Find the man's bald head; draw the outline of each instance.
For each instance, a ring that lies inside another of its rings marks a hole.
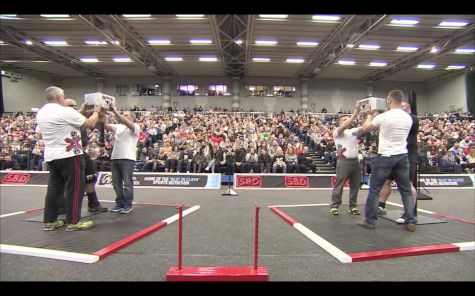
[[[64,106],[69,107],[73,107],[71,108],[77,109],[77,104],[75,100],[73,99],[68,98],[64,100]]]

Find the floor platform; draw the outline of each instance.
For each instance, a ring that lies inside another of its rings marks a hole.
[[[147,204],[135,204],[131,213],[125,214],[107,212],[91,215],[84,208],[82,213],[88,215],[87,219],[94,222],[94,226],[90,229],[82,231],[67,232],[64,227],[51,231],[43,231],[43,225],[42,220],[43,210],[29,212],[22,214],[5,217],[0,220],[2,230],[0,234],[1,252],[19,254],[65,260],[88,263],[92,263],[116,252],[121,249],[177,220],[177,208],[170,206],[163,206]],[[184,216],[198,209],[199,205],[184,210]],[[53,256],[57,253],[58,257]]]
[[[284,220],[339,260],[344,263],[359,261],[375,260],[396,257],[461,251],[459,243],[463,243],[464,249],[468,245],[473,249],[474,239],[473,224],[449,219],[437,224],[418,225],[416,232],[409,232],[401,225],[387,219],[378,219],[375,230],[365,229],[357,225],[358,221],[364,219],[364,214],[357,216],[350,214],[342,207],[338,216],[332,216],[329,212],[329,205],[320,204],[315,206],[301,205],[297,206],[285,205],[276,207],[270,206],[271,210]]]

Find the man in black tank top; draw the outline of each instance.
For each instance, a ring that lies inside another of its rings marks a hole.
[[[410,115],[413,122],[409,133],[407,139],[407,144],[409,165],[409,169],[410,179],[412,183],[411,190],[413,198],[414,204],[417,199],[417,192],[415,187],[417,187],[417,159],[418,155],[417,146],[417,135],[419,131],[419,123],[417,117],[411,113],[411,105],[407,102],[402,102],[401,107],[406,112]],[[391,184],[395,178],[393,175],[390,175],[386,181],[380,192],[379,201],[378,214],[386,214],[386,207],[385,209],[386,202],[390,195],[392,190]],[[397,223],[403,224],[405,221],[403,217],[402,217],[397,220]],[[417,210],[415,207],[415,211]]]

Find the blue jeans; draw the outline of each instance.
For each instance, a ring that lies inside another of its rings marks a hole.
[[[127,207],[132,207],[133,197],[133,173],[134,169],[135,161],[126,159],[113,159],[112,162],[111,173],[112,171],[112,181],[114,190],[116,194],[116,205],[122,208]]]
[[[411,182],[409,176],[409,164],[407,154],[401,154],[387,157],[379,155],[372,159],[373,162],[370,180],[370,186],[365,208],[365,219],[367,224],[374,224],[377,219],[379,196],[380,191],[386,180],[392,172],[394,177],[400,192],[402,201],[404,208],[404,217],[407,224],[416,224],[416,218],[414,214],[414,204],[411,189]]]

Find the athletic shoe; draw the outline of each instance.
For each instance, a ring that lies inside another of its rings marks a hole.
[[[415,232],[416,228],[416,225],[414,224],[409,223],[411,224],[406,224],[404,225],[406,229],[407,230],[411,232]]]
[[[110,212],[117,212],[121,211],[121,207],[117,205],[115,207],[110,210]]]
[[[378,206],[378,214],[386,214],[387,212],[386,208],[384,208],[380,206],[379,208]]]
[[[127,214],[131,212],[132,211],[132,207],[125,207],[120,209],[121,214]]]
[[[402,217],[399,218],[395,221],[399,224],[404,224],[405,223],[405,219]]]
[[[83,220],[85,221],[81,221],[75,224],[68,224],[66,230],[67,231],[72,232],[70,231],[84,230],[92,227],[94,223],[91,221]]]
[[[375,229],[375,225],[374,224],[370,224],[366,223],[363,219],[362,221],[359,221],[358,224],[360,226],[367,229]]]
[[[48,223],[45,223],[43,230],[46,231],[50,231],[60,227],[64,226],[64,221],[60,220],[52,222]]]
[[[100,213],[105,212],[109,209],[105,207],[101,207],[100,205],[96,205],[98,206],[88,207],[88,211],[92,213]]]
[[[338,208],[331,208],[330,210],[330,214],[333,215],[338,215],[339,213]]]
[[[354,215],[359,215],[361,214],[359,210],[356,208],[350,208],[348,211],[348,213],[350,213]]]

